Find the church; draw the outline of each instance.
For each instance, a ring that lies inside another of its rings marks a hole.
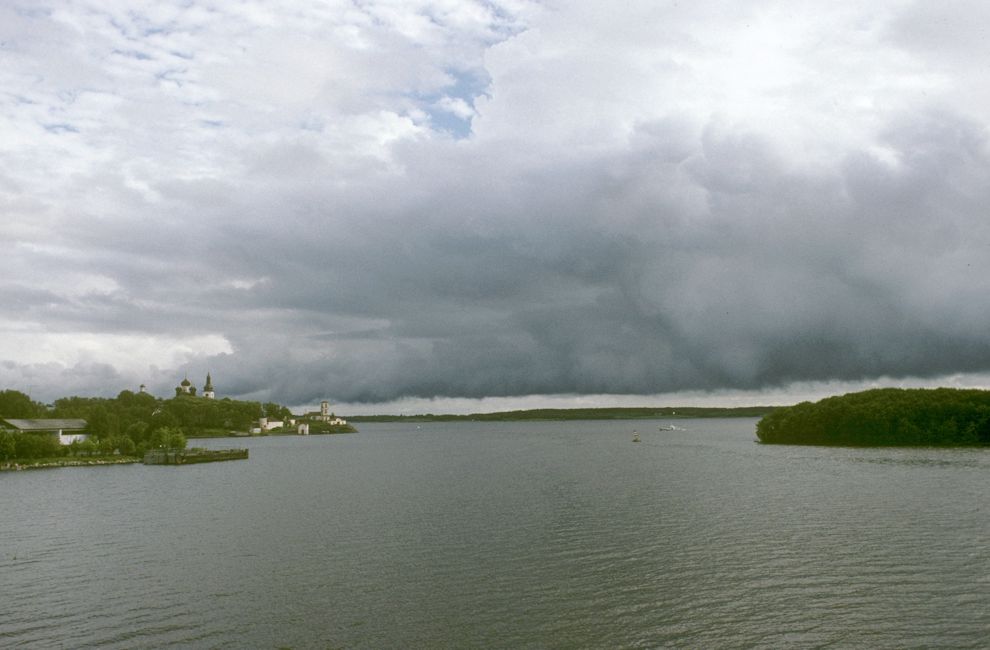
[[[175,388],[176,396],[185,395],[196,396],[197,390],[195,386],[185,377],[178,387]],[[212,382],[211,375],[208,371],[205,384],[202,390],[202,397],[206,399],[215,399],[215,391]]]

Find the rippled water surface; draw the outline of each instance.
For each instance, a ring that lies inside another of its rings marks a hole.
[[[657,422],[363,424],[361,434],[207,441],[211,447],[250,446],[251,460],[182,467],[123,466],[0,473],[0,647],[432,648],[989,647],[990,641],[990,450],[882,450],[763,446],[754,443],[754,419],[678,421],[683,431],[658,431]],[[631,443],[632,430],[638,429],[643,442]]]

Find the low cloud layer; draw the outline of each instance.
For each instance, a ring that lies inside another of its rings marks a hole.
[[[324,398],[355,404],[421,398],[481,398],[565,394],[650,395],[683,391],[762,390],[814,382],[933,377],[990,371],[990,223],[989,95],[980,82],[989,45],[968,27],[987,10],[979,3],[951,3],[934,23],[921,4],[863,3],[745,3],[658,4],[485,2],[332,4],[150,3],[143,5],[67,1],[1,8],[0,235],[7,244],[0,260],[0,384],[50,398],[65,394],[109,394],[144,383],[165,396],[179,379],[212,373],[221,394],[307,405]]]

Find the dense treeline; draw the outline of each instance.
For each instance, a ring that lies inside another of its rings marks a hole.
[[[567,409],[536,409],[464,415],[439,415],[429,414],[404,416],[394,415],[350,416],[351,420],[356,422],[417,421],[458,421],[465,420],[488,421],[588,420],[683,418],[754,417],[760,417],[772,411],[776,407],[760,406],[748,407],[725,408],[707,407],[630,407]]]
[[[57,437],[0,430],[0,461],[7,461],[13,459],[30,459],[54,457],[73,452],[82,453],[78,446],[73,450],[68,449],[64,451]],[[87,447],[86,452],[91,450]]]
[[[990,445],[990,391],[940,388],[936,389],[878,389],[827,398],[815,403],[804,402],[791,407],[775,409],[757,424],[757,436],[762,443],[852,446],[971,446]]]
[[[32,401],[28,395],[15,390],[2,390],[0,393],[0,417],[4,418],[27,419],[45,417],[46,407],[42,404]]]
[[[33,401],[25,394],[11,390],[0,391],[0,418],[25,419],[40,418],[85,419],[90,440],[61,447],[55,437],[0,430],[0,460],[39,458],[68,454],[73,455],[110,454],[141,455],[149,448],[161,446],[184,447],[186,438],[232,431],[246,431],[263,413],[272,419],[291,418],[290,410],[278,404],[226,399],[215,400],[183,395],[165,400],[146,394],[124,390],[115,398],[94,398],[74,397],[60,398],[50,407]]]

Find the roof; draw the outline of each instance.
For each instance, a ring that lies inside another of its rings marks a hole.
[[[65,430],[82,430],[86,428],[87,424],[86,420],[82,419],[13,419],[5,418],[2,420],[11,426],[21,431],[42,431]]]

